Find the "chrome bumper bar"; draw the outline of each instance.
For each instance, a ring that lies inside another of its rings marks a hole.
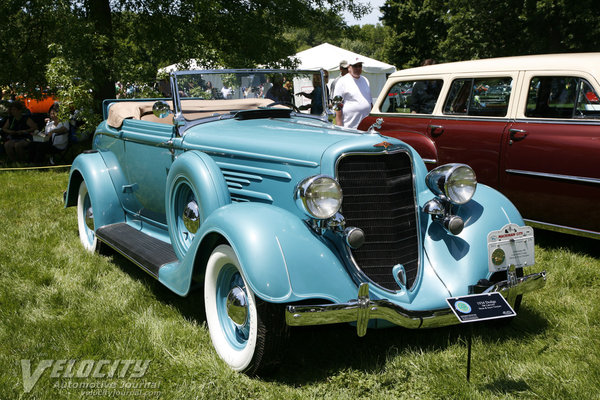
[[[408,310],[388,300],[370,300],[369,295],[369,288],[368,283],[361,283],[358,292],[358,298],[345,303],[317,305],[288,305],[285,312],[286,322],[289,326],[301,326],[357,322],[357,335],[365,336],[369,319],[380,319],[388,321],[396,325],[412,329],[441,327],[460,323],[449,307],[435,310],[419,311]],[[545,284],[546,278],[546,272],[541,272],[496,283],[488,288],[483,292],[499,292],[513,306],[516,296],[542,288]]]

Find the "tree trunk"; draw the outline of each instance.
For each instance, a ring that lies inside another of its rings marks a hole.
[[[100,112],[103,99],[111,98],[115,98],[116,94],[113,73],[112,69],[114,52],[113,43],[113,36],[111,12],[109,0],[86,0],[85,3],[88,17],[93,27],[98,38],[96,51],[92,66],[92,78],[94,86],[94,98],[95,108]]]

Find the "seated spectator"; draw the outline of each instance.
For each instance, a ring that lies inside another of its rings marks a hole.
[[[31,134],[38,128],[35,122],[28,116],[23,115],[24,105],[20,102],[16,101],[9,104],[9,116],[6,120],[2,128],[3,132],[7,137],[4,146],[9,161],[29,161],[29,151],[32,140]]]
[[[283,76],[278,74],[273,77],[273,86],[266,92],[265,98],[272,100],[279,103],[285,103],[290,104],[292,101],[290,93],[283,85]]]
[[[34,163],[42,163],[43,159],[46,154],[50,154],[50,163],[54,165],[52,155],[64,150],[65,150],[68,145],[70,125],[68,121],[59,121],[58,116],[58,107],[56,103],[50,108],[49,117],[46,121],[46,125],[43,134],[46,140],[42,142],[34,142]]]

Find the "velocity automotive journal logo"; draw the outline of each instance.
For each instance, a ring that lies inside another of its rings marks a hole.
[[[64,359],[58,360],[41,360],[35,367],[31,360],[21,359],[21,366],[24,392],[29,393],[44,373],[49,370],[49,377],[68,381],[57,381],[52,387],[62,389],[158,389],[159,382],[145,382],[141,385],[128,379],[142,378],[146,374],[151,360],[68,360]],[[82,378],[95,379],[100,381],[82,381]],[[115,381],[114,378],[121,378],[120,382]]]

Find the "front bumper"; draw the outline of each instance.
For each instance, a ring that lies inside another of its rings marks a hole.
[[[358,298],[345,303],[318,305],[290,305],[286,307],[286,323],[290,326],[301,326],[356,322],[358,336],[365,336],[369,319],[380,319],[388,321],[396,325],[412,329],[441,327],[460,323],[449,307],[434,310],[420,311],[408,310],[388,300],[370,300],[368,283],[361,283],[358,292]],[[499,292],[513,306],[516,296],[539,289],[545,285],[546,273],[542,272],[498,282],[487,288],[484,292]]]

